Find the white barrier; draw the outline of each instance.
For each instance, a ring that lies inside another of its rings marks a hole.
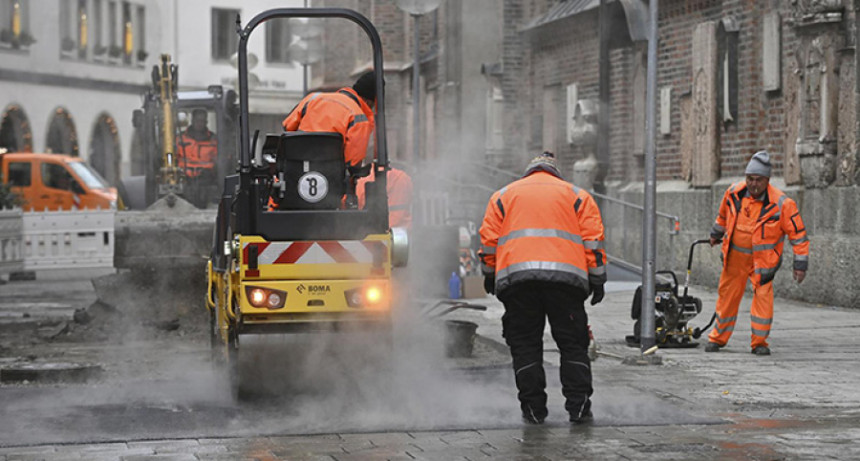
[[[96,268],[113,268],[114,248],[114,230],[115,210],[72,210],[68,211],[23,212],[23,234],[24,270]]]
[[[22,234],[23,223],[22,218],[22,209],[0,209],[0,273],[10,273],[19,271],[23,269]]]

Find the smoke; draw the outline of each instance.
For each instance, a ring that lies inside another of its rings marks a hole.
[[[392,332],[331,332],[310,334],[251,336],[241,338],[242,376],[246,391],[252,393],[249,405],[271,405],[273,395],[278,403],[274,412],[287,411],[288,416],[269,428],[290,432],[366,431],[481,427],[496,426],[502,421],[511,421],[517,406],[507,381],[495,387],[470,379],[468,375],[453,368],[444,353],[442,331],[440,326],[420,316],[412,305],[399,310]]]

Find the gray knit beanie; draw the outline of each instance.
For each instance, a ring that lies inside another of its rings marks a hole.
[[[561,178],[561,175],[558,169],[556,161],[555,154],[551,152],[546,151],[531,160],[524,171],[524,177],[536,171],[544,171]]]
[[[769,154],[765,151],[760,151],[753,155],[745,171],[745,175],[756,175],[770,178],[772,166],[770,161]]]

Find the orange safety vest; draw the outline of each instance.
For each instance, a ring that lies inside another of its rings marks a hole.
[[[569,284],[588,292],[589,284],[602,286],[606,281],[606,256],[604,248],[604,228],[597,205],[589,193],[546,171],[537,171],[512,183],[493,194],[488,204],[480,231],[482,247],[479,253],[482,260],[482,270],[486,276],[495,273],[497,294],[517,283],[527,281],[545,281]]]
[[[186,131],[181,134],[177,147],[177,154],[178,166],[185,169],[186,176],[193,177],[199,176],[203,170],[214,170],[217,157],[217,139],[213,132],[207,130],[207,135],[205,139],[201,140],[197,140],[190,136]]]
[[[353,166],[357,166],[361,164],[366,155],[368,143],[374,130],[374,120],[373,111],[357,93],[351,88],[345,87],[334,93],[315,92],[308,95],[301,101],[284,120],[282,124],[286,131],[327,132],[336,132],[343,136],[345,162]]]
[[[788,237],[794,253],[794,270],[808,271],[809,240],[795,201],[787,196],[773,185],[769,185],[762,199],[762,206],[752,231],[752,249],[740,249],[732,244],[732,237],[739,219],[738,215],[742,210],[742,199],[747,196],[747,185],[742,181],[729,187],[723,197],[715,223],[711,231],[711,237],[722,239],[722,257],[725,262],[729,251],[752,251],[754,270],[753,281],[758,287],[772,281],[781,264],[785,235]]]
[[[388,169],[386,180],[386,189],[388,198],[389,218],[389,227],[398,227],[411,228],[412,215],[411,214],[411,208],[413,185],[410,176],[401,170],[392,167]],[[375,177],[375,169],[371,169],[370,175],[358,179],[356,186],[356,193],[358,200],[358,206],[363,209],[365,206],[365,183],[374,181]]]

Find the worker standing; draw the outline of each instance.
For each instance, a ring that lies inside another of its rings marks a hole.
[[[730,186],[722,199],[717,218],[710,235],[710,243],[712,247],[722,238],[722,256],[723,264],[716,306],[716,323],[709,336],[705,352],[716,352],[728,343],[736,324],[739,305],[745,290],[747,278],[753,283],[754,295],[751,310],[751,353],[758,355],[770,355],[767,339],[773,320],[773,290],[772,281],[781,264],[784,240],[787,235],[794,251],[793,277],[799,284],[804,280],[808,266],[809,243],[805,227],[795,202],[770,183],[771,163],[767,151],[761,151],[753,155],[745,171],[745,181]]]
[[[403,171],[393,167],[389,167],[386,178],[389,215],[389,228],[399,227],[410,229],[412,220],[411,209],[413,186],[411,177]],[[358,208],[363,209],[365,205],[366,198],[365,193],[365,186],[367,182],[373,182],[375,179],[375,167],[369,175],[359,179],[356,186],[356,192],[358,200]]]
[[[351,87],[344,87],[335,92],[316,92],[307,94],[283,121],[282,125],[286,131],[325,132],[336,132],[343,136],[345,162],[348,167],[359,167],[367,154],[367,146],[374,129],[374,116],[373,109],[376,99],[376,88],[375,73],[371,71],[364,74]]]
[[[606,278],[606,261],[603,224],[598,208],[590,193],[563,180],[552,153],[546,152],[530,161],[523,177],[494,193],[490,198],[480,230],[482,245],[480,252],[486,292],[497,295],[504,305],[503,334],[511,352],[523,421],[532,424],[542,424],[548,413],[545,375],[543,367],[543,335],[546,318],[561,355],[560,377],[570,422],[577,424],[591,422],[592,376],[588,354],[589,336],[584,302],[590,294],[593,306],[603,300]]]
[[[191,124],[180,136],[178,144],[178,165],[183,168],[187,177],[194,178],[212,176],[208,179],[214,180],[214,171],[217,158],[217,136],[208,129],[208,115],[205,109],[194,109],[192,113]]]

